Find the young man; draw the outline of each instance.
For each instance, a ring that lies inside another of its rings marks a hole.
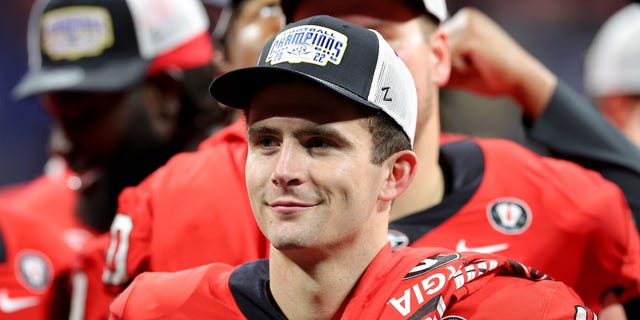
[[[517,263],[494,255],[462,254],[440,249],[401,249],[393,253],[387,241],[387,227],[392,201],[409,186],[417,170],[417,156],[412,150],[418,112],[415,88],[409,71],[379,34],[328,16],[317,16],[289,25],[266,44],[257,67],[232,71],[216,79],[211,87],[212,95],[227,105],[245,110],[248,127],[248,153],[246,167],[246,182],[256,220],[271,244],[270,259],[245,264],[235,269],[218,263],[174,273],[151,273],[140,276],[112,305],[112,319],[189,318],[225,319],[440,319],[444,317],[483,319],[496,318],[543,319],[593,319],[593,315],[569,288]],[[243,90],[229,90],[243,85]]]
[[[418,90],[419,116],[414,149],[422,163],[415,182],[396,200],[391,214],[390,239],[397,246],[436,246],[465,251],[497,252],[531,265],[566,283],[577,291],[589,305],[599,311],[601,303],[619,312],[617,301],[627,302],[640,295],[640,240],[626,201],[618,188],[598,175],[568,162],[538,156],[511,142],[489,139],[470,139],[439,146],[439,108],[438,89],[447,83],[452,63],[446,31],[455,26],[440,28],[439,23],[447,16],[444,1],[378,1],[374,8],[359,0],[331,2],[284,0],[282,5],[286,15],[294,20],[318,14],[331,14],[379,31],[389,42],[411,71]],[[511,45],[500,45],[500,50],[509,50],[508,63],[522,66],[524,74],[498,73],[492,81],[475,81],[476,90],[498,93],[512,92],[531,118],[546,117],[548,112],[559,114],[568,113],[556,103],[566,92],[549,71],[538,63],[534,63],[522,49],[514,46],[504,34],[485,27],[480,29],[496,35],[492,40]],[[470,75],[489,80],[492,75],[487,70],[514,70],[496,68],[504,59],[493,50],[491,37],[482,37],[478,45],[468,41],[458,42],[458,55],[453,55],[453,62]],[[576,123],[598,127],[604,120],[592,121],[590,116],[572,118],[562,124],[567,128]],[[544,122],[535,125],[547,128],[546,135],[562,127],[547,119],[537,119]],[[487,19],[468,10],[466,20]],[[608,141],[606,136],[590,146],[607,154],[607,149],[597,149],[603,141]],[[570,138],[572,132],[565,132],[565,140]],[[465,22],[454,17],[452,23]],[[465,75],[459,69],[457,76]]]

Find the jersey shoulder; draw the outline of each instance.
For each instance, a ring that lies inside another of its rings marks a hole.
[[[241,313],[237,308],[229,289],[228,283],[233,267],[223,264],[215,263],[195,268],[183,270],[175,273],[159,272],[145,272],[136,277],[123,293],[118,296],[110,306],[111,319],[127,319],[192,318],[196,317],[211,319],[241,319]]]
[[[595,313],[586,306],[578,295],[570,288],[561,282],[551,280],[533,281],[522,278],[498,274],[486,280],[477,283],[471,282],[464,289],[454,295],[455,303],[445,312],[445,316],[467,319],[572,319],[597,320]]]
[[[138,186],[125,189],[135,189],[134,193],[159,192],[167,191],[167,193],[186,188],[190,190],[198,190],[194,186],[206,184],[207,188],[219,186],[223,189],[224,183],[212,183],[216,181],[226,181],[232,179],[244,182],[244,165],[247,150],[246,141],[246,131],[244,121],[239,121],[217,132],[201,143],[197,151],[177,153],[164,165],[158,169],[145,179]],[[206,189],[199,192],[207,192]]]
[[[549,157],[541,156],[514,142],[500,139],[474,139],[482,149],[485,160],[485,179],[495,182],[496,186],[503,186],[507,185],[515,190],[523,189],[530,189],[530,193],[537,194],[545,194],[547,199],[551,198],[576,207],[588,213],[597,213],[603,211],[603,206],[607,206],[613,200],[616,205],[616,210],[623,210],[628,206],[620,189],[613,183],[607,180],[597,172],[585,168],[573,162]]]
[[[3,209],[0,209],[0,229],[3,240],[3,246],[8,260],[15,259],[19,256],[29,253],[39,253],[49,258],[46,258],[59,268],[69,268],[73,260],[74,254],[71,248],[66,244],[58,230],[54,228],[44,221],[39,220],[27,215]]]
[[[494,308],[516,297],[523,296],[535,301],[526,309],[513,308],[511,316],[506,318],[533,319],[573,319],[578,306],[588,311],[583,302],[571,289],[562,283],[551,280],[547,275],[520,263],[498,255],[467,252],[460,253],[444,249],[430,248],[403,248],[383,259],[376,258],[363,277],[348,310],[353,318],[405,319],[409,317],[431,318],[440,318],[444,315],[458,316],[468,319],[491,319],[491,308],[487,309],[484,317],[480,317],[481,306],[491,301]],[[547,317],[548,314],[562,315],[559,317]],[[518,303],[527,304],[521,299]]]

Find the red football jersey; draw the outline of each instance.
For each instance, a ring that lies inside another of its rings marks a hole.
[[[73,262],[73,250],[66,245],[56,230],[40,221],[24,215],[18,214],[2,209],[0,213],[0,319],[6,320],[17,319],[68,319],[69,298],[70,300],[69,277]]]
[[[80,251],[87,241],[97,235],[95,231],[85,226],[75,213],[75,206],[77,202],[77,193],[74,189],[75,177],[71,171],[66,167],[63,160],[54,158],[46,165],[56,167],[31,181],[16,186],[0,189],[0,206],[16,212],[24,213],[36,219],[45,221],[60,232],[66,243],[74,249]]]
[[[516,319],[573,319],[594,320],[595,316],[572,290],[560,282],[549,280],[547,276],[517,262],[505,259],[499,256],[473,253],[457,253],[443,249],[427,248],[407,248],[392,252],[387,245],[375,258],[360,279],[340,319]],[[145,273],[138,277],[116,300],[111,307],[111,319],[286,319],[269,293],[268,260],[260,260],[234,268],[221,264],[212,264],[175,273]]]
[[[86,226],[78,217],[75,210],[78,196],[74,185],[79,182],[72,172],[68,169],[63,160],[54,158],[48,162],[45,174],[29,182],[6,188],[0,190],[0,206],[17,212],[31,219],[35,219],[47,224],[56,233],[55,237],[61,237],[64,241],[74,252],[74,266],[83,268],[80,270],[74,270],[72,278],[73,288],[73,300],[72,304],[73,315],[87,320],[104,319],[107,313],[108,305],[115,295],[104,290],[101,279],[104,257],[104,249],[97,251],[91,243],[99,235],[96,231]],[[85,252],[90,252],[94,255],[87,257]],[[70,303],[66,302],[64,307],[68,307]]]
[[[176,271],[213,262],[219,262],[235,265],[267,256],[268,244],[255,222],[245,185],[244,170],[247,149],[246,142],[246,125],[242,119],[213,135],[202,143],[197,152],[185,153],[173,157],[166,165],[155,172],[138,186],[126,189],[121,193],[118,211],[111,228],[111,240],[107,253],[106,269],[103,280],[110,285],[125,285],[136,275],[144,271]]]
[[[474,251],[501,254],[515,259],[542,271],[574,288],[595,311],[599,310],[599,300],[603,292],[615,288],[623,301],[639,295],[640,269],[640,249],[638,236],[630,211],[620,190],[598,174],[566,161],[541,157],[514,143],[502,140],[477,139],[452,142],[441,147],[441,164],[450,184],[442,204],[393,222],[390,226],[390,240],[397,246],[410,245],[414,247],[444,247],[459,251]]]

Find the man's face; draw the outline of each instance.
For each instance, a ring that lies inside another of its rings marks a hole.
[[[54,149],[53,151],[63,156],[72,170],[79,174],[89,173],[91,171],[101,169],[107,164],[123,135],[132,111],[130,107],[131,101],[129,92],[106,93],[94,92],[69,92],[65,91],[48,93],[44,95],[44,103],[48,112],[59,127],[61,127],[68,142],[66,149]]]
[[[262,231],[275,247],[280,250],[307,248],[319,249],[347,245],[357,238],[367,237],[367,230],[372,230],[372,214],[377,206],[379,192],[385,176],[383,166],[375,166],[370,161],[371,135],[362,123],[360,106],[317,87],[305,83],[272,84],[262,89],[254,98],[248,114],[248,156],[246,166],[246,181],[254,213]]]
[[[63,134],[58,134],[58,139],[66,139],[65,143],[58,142],[51,145],[52,152],[61,155],[67,162],[70,169],[75,172],[80,179],[79,189],[80,197],[78,205],[83,220],[92,224],[98,219],[105,219],[97,223],[107,225],[116,208],[118,194],[124,187],[137,184],[166,160],[169,152],[163,140],[154,132],[150,112],[153,108],[151,104],[154,99],[147,99],[150,88],[145,84],[123,92],[110,93],[90,92],[52,92],[44,95],[44,104],[47,110]]]

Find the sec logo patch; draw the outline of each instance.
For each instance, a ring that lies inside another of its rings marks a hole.
[[[52,281],[53,275],[53,270],[52,265],[47,256],[40,252],[32,250],[24,250],[19,252],[16,260],[17,266],[16,270],[18,279],[19,279],[22,285],[28,288],[39,292],[43,291],[49,287]]]
[[[487,207],[487,216],[492,226],[497,230],[503,233],[510,234],[518,234],[523,232],[530,226],[532,218],[531,210],[529,208],[523,201],[513,198],[502,198],[492,201]]]

